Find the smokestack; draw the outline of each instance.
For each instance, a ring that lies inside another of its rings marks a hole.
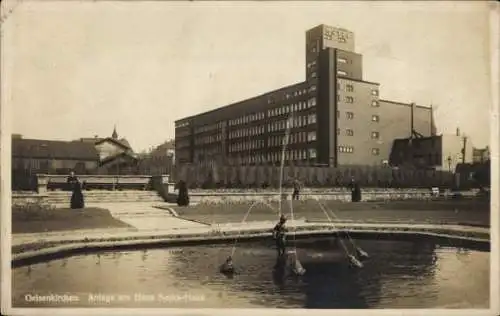
[[[456,131],[456,136],[460,136],[460,130],[457,126]]]

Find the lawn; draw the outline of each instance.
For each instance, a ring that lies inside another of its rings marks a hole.
[[[335,216],[341,219],[360,222],[387,222],[400,221],[404,222],[464,224],[488,226],[490,221],[489,201],[481,199],[466,199],[462,200],[413,201],[370,202],[348,203],[336,201],[321,201],[325,206],[329,216],[332,220]],[[212,204],[199,204],[195,206],[183,207],[174,207],[175,211],[182,217],[207,223],[241,222],[251,206],[253,202],[240,202],[242,203]],[[314,221],[328,221],[327,216],[316,201],[312,200],[294,201],[293,207],[294,218],[303,218]],[[278,203],[273,202],[268,205],[261,203],[255,204],[247,217],[247,221],[253,221],[276,220],[278,216]],[[282,205],[283,212],[290,218],[291,214],[290,201],[284,201]]]
[[[117,219],[113,218],[108,210],[99,208],[87,208],[76,210],[65,208],[57,209],[40,206],[34,204],[25,206],[13,206],[12,211],[12,234],[63,231],[85,229],[114,228],[120,228],[129,227],[131,226]]]

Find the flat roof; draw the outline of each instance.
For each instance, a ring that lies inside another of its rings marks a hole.
[[[267,92],[260,94],[256,96],[239,101],[228,104],[217,108],[186,117],[178,119],[174,121],[175,123],[186,120],[196,117],[213,113],[227,109],[231,107],[243,104],[243,103],[252,101],[268,96],[268,95],[280,92],[284,92],[286,90],[303,84],[307,84],[307,81],[304,81],[296,83],[283,87]]]
[[[379,102],[384,102],[398,105],[407,106],[411,107],[411,103],[407,103],[396,101],[389,100],[385,99],[379,99]],[[417,108],[432,109],[432,106],[429,106],[415,105]]]

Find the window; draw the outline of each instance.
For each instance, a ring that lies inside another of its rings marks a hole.
[[[347,96],[346,99],[346,103],[354,103],[354,98],[350,96]]]
[[[337,102],[340,102],[341,100],[341,95],[339,94],[337,94]]]
[[[372,148],[372,155],[379,155],[380,153],[380,152],[379,148]]]
[[[316,123],[316,115],[314,114],[312,114],[308,116],[308,122],[309,124],[313,124]]]
[[[377,89],[372,89],[371,93],[373,94],[371,95],[378,96],[379,92]]]
[[[379,107],[379,102],[377,100],[373,100],[371,104],[373,108],[374,107]]]
[[[373,131],[371,134],[371,138],[374,139],[379,139],[379,132]]]
[[[340,117],[340,111],[337,111],[337,119],[341,118]]]
[[[346,91],[349,92],[353,92],[354,90],[354,89],[353,85],[349,84],[347,84],[346,87]]]
[[[316,158],[316,149],[312,148],[310,148],[309,151],[309,158]]]
[[[317,73],[316,72],[312,72],[311,75],[312,78],[316,78],[317,77]]]
[[[316,91],[316,85],[312,85],[309,89],[309,92],[313,92]]]
[[[346,135],[349,136],[353,136],[354,135],[354,131],[351,129],[347,129],[346,131]]]
[[[352,120],[354,117],[354,113],[352,112],[346,112],[346,117],[348,120]]]
[[[380,119],[378,115],[372,115],[372,121],[375,122],[379,122]]]
[[[337,75],[343,76],[347,76],[347,73],[345,71],[339,70],[337,71]]]
[[[316,105],[316,98],[310,98],[308,101],[309,106],[311,107]]]
[[[337,58],[337,62],[342,63],[347,63],[347,60],[343,58]]]
[[[312,131],[313,132],[309,132],[308,135],[308,141],[315,141],[316,139],[316,132]]]

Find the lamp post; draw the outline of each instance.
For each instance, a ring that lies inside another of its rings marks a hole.
[[[448,156],[447,160],[448,162],[449,171],[451,174],[452,167],[451,169],[452,160],[451,156]]]

